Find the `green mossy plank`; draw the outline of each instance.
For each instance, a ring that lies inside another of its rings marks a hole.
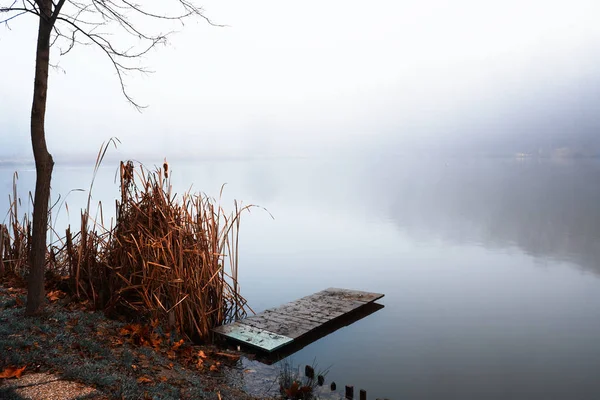
[[[221,326],[214,329],[213,331],[230,338],[261,349],[270,352],[278,349],[292,342],[293,338],[288,337],[259,328],[243,324],[239,322],[237,322],[230,324]]]

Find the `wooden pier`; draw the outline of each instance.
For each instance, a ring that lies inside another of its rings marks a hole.
[[[214,332],[229,338],[260,349],[267,352],[272,352],[299,340],[308,334],[331,324],[337,320],[360,309],[365,306],[383,297],[383,294],[336,288],[330,288],[317,293],[283,305],[279,307],[266,310],[258,314],[233,323],[215,328]]]

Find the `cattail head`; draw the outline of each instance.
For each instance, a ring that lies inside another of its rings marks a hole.
[[[167,161],[165,157],[164,161],[163,166],[165,177],[166,178],[168,178],[168,172],[169,166]]]

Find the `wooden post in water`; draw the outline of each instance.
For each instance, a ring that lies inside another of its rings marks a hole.
[[[354,397],[354,387],[349,385],[346,385],[345,388],[345,395],[346,399],[353,399]]]
[[[367,400],[367,395],[366,390],[360,389],[359,394],[359,399],[362,400]]]

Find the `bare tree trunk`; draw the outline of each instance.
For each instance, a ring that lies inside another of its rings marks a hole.
[[[30,248],[29,261],[30,265],[28,283],[28,291],[26,311],[27,315],[39,314],[43,310],[45,303],[44,281],[45,265],[45,259],[47,248],[47,232],[51,177],[54,163],[52,157],[47,149],[45,137],[45,119],[50,47],[50,38],[53,24],[51,20],[52,0],[38,0],[37,2],[40,7],[40,12],[36,59],[33,101],[31,115],[31,136],[36,168],[36,184],[34,202],[32,242]]]

